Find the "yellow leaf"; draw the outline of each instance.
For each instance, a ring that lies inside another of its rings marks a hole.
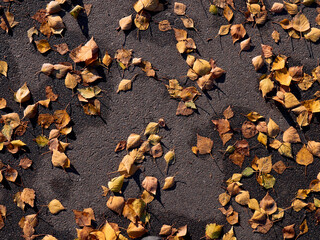
[[[14,93],[14,97],[15,101],[19,103],[23,103],[29,100],[30,98],[30,92],[28,86],[27,88],[27,83],[25,82],[22,87],[18,89],[18,91]]]
[[[310,28],[312,29],[308,32],[304,34],[305,39],[309,40],[315,43],[316,42],[320,39],[320,29],[316,28]]]
[[[289,73],[287,69],[288,68],[283,68],[283,69],[275,71],[274,75],[276,80],[282,85],[287,86],[289,86],[291,83],[292,78]]]
[[[231,197],[228,193],[224,192],[225,193],[221,193],[219,196],[219,201],[222,206],[226,206],[230,200],[231,198]]]
[[[51,50],[51,47],[49,43],[46,39],[41,39],[43,40],[35,41],[36,45],[37,48],[40,53],[45,53],[50,50]]]
[[[260,208],[259,203],[256,199],[252,198],[254,199],[249,199],[248,206],[249,208],[256,211],[260,211]]]
[[[309,30],[310,28],[310,24],[308,20],[304,14],[303,13],[299,13],[292,19],[292,23],[293,29],[294,29],[299,32],[305,32]]]
[[[290,15],[294,15],[298,13],[298,6],[296,4],[292,4],[284,1],[283,3],[284,3],[286,9]]]
[[[167,177],[165,178],[165,182],[163,188],[161,189],[165,190],[169,189],[173,187],[175,183],[175,177],[173,176],[171,177]]]
[[[298,199],[295,199],[292,203],[291,207],[292,206],[294,210],[294,211],[298,212],[308,205],[308,204]]]
[[[121,91],[127,91],[131,89],[132,87],[132,81],[127,79],[122,79],[120,83],[119,84],[118,88],[117,93]]]
[[[8,66],[7,62],[3,61],[0,61],[0,74],[1,74],[7,77]]]
[[[57,167],[68,168],[70,167],[70,161],[66,155],[64,153],[54,149],[53,148],[52,161],[53,166]]]
[[[261,132],[259,132],[257,139],[259,142],[266,146],[267,146],[267,140],[268,142],[267,135]]]
[[[201,59],[197,59],[194,63],[193,65],[193,69],[197,74],[201,76],[205,75],[209,73],[211,69],[211,66],[209,62],[205,60]]]
[[[227,35],[229,32],[231,25],[232,24],[227,24],[229,25],[221,25],[219,30],[218,35],[223,36],[223,35]]]
[[[240,192],[235,198],[235,200],[238,204],[246,206],[247,205],[248,205],[250,197],[249,192],[247,191],[240,191]]]
[[[123,184],[124,178],[124,177],[122,174],[121,176],[113,178],[112,180],[108,182],[108,188],[113,192],[120,192]]]
[[[267,77],[267,78],[262,79],[259,83],[259,89],[260,89],[262,93],[262,97],[265,97],[268,93],[272,91],[274,87],[274,85],[273,81],[269,80],[271,79]]]
[[[280,130],[279,126],[270,118],[269,117],[269,121],[267,126],[267,130],[268,136],[274,138],[279,134]]]
[[[221,234],[223,229],[223,225],[219,225],[215,223],[210,223],[212,224],[207,224],[206,227],[205,236],[209,239],[217,239],[219,238]]]
[[[53,199],[48,205],[49,210],[52,214],[56,214],[65,209],[64,207],[59,200],[55,199]]]
[[[310,152],[304,144],[303,146],[297,154],[296,157],[296,162],[301,165],[307,166],[312,163],[313,163],[313,156],[311,152],[310,154]]]
[[[226,5],[223,12],[224,17],[228,20],[229,23],[232,19],[233,17],[233,12],[229,6],[227,5]]]
[[[276,70],[280,70],[284,68],[285,68],[286,59],[288,58],[279,55],[279,56],[276,57],[272,65],[272,69],[271,69],[272,71]]]
[[[300,105],[300,103],[296,97],[295,96],[295,95],[289,92],[286,92],[284,95],[284,104],[286,108],[292,108]]]

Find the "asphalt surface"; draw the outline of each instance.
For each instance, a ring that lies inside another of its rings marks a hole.
[[[1,77],[0,97],[6,98],[9,108],[22,116],[24,108],[14,101],[11,89],[15,91],[26,81],[35,101],[45,99],[45,86],[50,85],[59,96],[58,102],[52,104],[51,110],[41,109],[41,113],[62,109],[71,103],[68,110],[73,121],[73,135],[69,140],[72,148],[66,152],[76,171],[67,173],[60,169],[52,167],[50,154],[43,154],[48,150],[38,148],[32,139],[41,134],[40,126],[32,125],[21,139],[29,146],[29,153],[15,156],[5,152],[0,155],[3,162],[18,169],[19,159],[25,155],[34,161],[33,170],[18,170],[24,186],[36,190],[36,205],[39,212],[39,225],[36,229],[37,234],[51,234],[60,239],[75,239],[77,227],[72,210],[93,207],[98,227],[106,220],[117,223],[124,228],[130,223],[106,208],[106,198],[102,196],[101,185],[106,185],[113,175],[107,174],[116,170],[125,152],[115,153],[114,149],[118,141],[124,140],[132,133],[141,133],[149,122],[164,118],[169,129],[161,129],[162,142],[166,150],[174,148],[176,153],[176,162],[169,170],[169,175],[177,174],[178,183],[173,191],[161,191],[160,197],[149,205],[148,210],[151,214],[150,234],[157,234],[163,224],[173,224],[178,227],[187,224],[191,239],[199,239],[204,236],[206,224],[214,222],[225,225],[225,232],[231,228],[219,210],[218,195],[223,192],[223,181],[242,169],[234,165],[219,152],[223,148],[218,134],[213,128],[211,120],[220,118],[224,109],[231,104],[236,114],[231,123],[234,128],[239,128],[245,119],[243,115],[256,110],[267,119],[271,117],[284,130],[291,125],[290,116],[282,113],[274,104],[263,99],[258,89],[258,79],[261,73],[255,73],[250,60],[261,53],[260,43],[271,45],[276,54],[280,53],[289,56],[289,65],[303,65],[308,73],[316,66],[320,45],[311,44],[313,59],[308,50],[311,46],[303,40],[290,40],[280,26],[267,22],[260,30],[247,24],[246,29],[254,46],[249,52],[244,52],[239,56],[239,43],[233,45],[230,35],[216,38],[220,25],[228,23],[222,16],[213,16],[208,13],[208,1],[179,0],[187,5],[187,15],[193,19],[198,32],[189,29],[187,34],[195,40],[199,55],[205,59],[214,58],[218,66],[226,70],[226,76],[217,84],[219,88],[202,95],[196,102],[200,112],[188,117],[175,116],[178,102],[170,98],[162,80],[158,81],[141,74],[134,81],[132,91],[116,94],[116,88],[122,77],[117,64],[113,64],[109,72],[105,70],[101,72],[103,80],[98,84],[104,91],[99,99],[102,103],[101,118],[87,116],[70,91],[64,85],[64,81],[36,74],[44,63],[72,62],[68,55],[62,56],[53,51],[45,55],[40,54],[28,40],[26,31],[35,23],[30,17],[40,8],[45,8],[48,1],[26,0],[12,3],[11,10],[19,24],[13,30],[12,36],[2,32],[0,36],[0,60],[5,59],[9,65],[8,78]],[[197,85],[185,77],[188,67],[183,58],[177,51],[173,32],[160,32],[156,23],[167,18],[175,28],[183,28],[181,21],[173,12],[174,1],[170,0],[165,11],[153,14],[149,30],[139,33],[139,40],[135,29],[126,34],[116,31],[119,19],[135,12],[132,7],[133,1],[105,1],[91,0],[83,2],[73,0],[71,5],[93,4],[90,16],[77,22],[68,12],[62,15],[67,29],[63,38],[54,36],[48,41],[52,45],[66,42],[71,50],[94,36],[102,54],[107,50],[112,57],[124,42],[127,49],[133,49],[135,56],[150,61],[161,78],[177,78],[184,87]],[[298,188],[307,188],[311,180],[316,178],[320,165],[318,158],[308,169],[308,175],[304,176],[304,168],[272,151],[273,159],[283,161],[293,167],[282,175],[274,174],[277,180],[274,191],[269,191],[281,208],[289,206]],[[304,214],[291,211],[265,235],[253,233],[248,223],[252,212],[233,203],[240,216],[240,225],[234,227],[237,239],[282,239],[281,230],[283,226],[295,223],[297,233]],[[0,204],[5,204],[9,212],[4,227],[0,232],[0,239],[22,239],[18,222],[23,215],[35,213],[33,209],[28,208],[25,213],[13,203],[13,195],[23,187],[11,183],[0,190]],[[161,158],[154,163],[150,157],[144,164],[144,171],[125,182],[124,198],[139,197],[142,192],[140,183],[146,176],[153,175],[163,184],[164,177],[165,161]],[[196,133],[214,140],[213,155],[222,172],[209,155],[197,157],[191,152],[191,148],[196,142]],[[250,191],[251,196],[261,200],[266,193],[253,178],[243,179],[245,189]],[[67,210],[53,216],[42,207],[54,198],[59,199]],[[307,214],[309,233],[299,239],[318,239],[320,233],[312,214]],[[319,141],[319,124],[316,118],[306,135],[308,139]],[[251,156],[244,161],[243,168],[247,167],[254,155],[266,156],[270,153],[263,146],[251,150]],[[315,27],[316,8],[305,8],[304,12]],[[274,43],[270,35],[276,28],[282,37],[279,44]],[[312,89],[301,95],[301,100],[310,97],[319,87],[317,82]],[[132,68],[124,74],[128,80],[141,70]],[[237,12],[233,23],[244,23],[243,17]],[[245,9],[245,1],[235,1],[237,8]],[[273,16],[271,21],[282,20],[286,15]],[[274,1],[263,1],[269,7]],[[301,146],[297,144],[294,148],[295,154]],[[38,36],[35,40],[45,38]],[[209,37],[213,41],[206,42]]]

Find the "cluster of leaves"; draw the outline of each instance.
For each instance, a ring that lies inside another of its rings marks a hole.
[[[239,223],[239,213],[232,208],[231,201],[232,197],[234,197],[235,202],[242,206],[247,207],[253,211],[253,214],[249,221],[249,225],[257,232],[266,233],[271,229],[274,224],[284,218],[285,212],[292,208],[295,212],[299,212],[304,209],[308,212],[315,212],[315,218],[319,223],[320,219],[319,200],[315,197],[312,202],[305,202],[310,193],[316,193],[320,191],[320,181],[318,178],[310,182],[309,188],[302,189],[298,189],[296,196],[292,201],[291,206],[280,208],[272,197],[267,193],[264,198],[259,201],[251,197],[249,191],[244,190],[244,186],[241,182],[241,178],[249,178],[255,174],[257,183],[267,190],[272,189],[276,182],[276,178],[270,174],[272,170],[279,174],[283,174],[285,170],[290,167],[280,160],[273,164],[272,155],[264,157],[260,157],[254,156],[250,165],[245,168],[241,173],[234,173],[230,178],[226,180],[226,192],[219,194],[219,201],[222,206],[219,210],[225,215],[228,223],[233,226]],[[295,159],[296,163],[306,167],[314,162],[314,157],[320,157],[320,142],[309,141],[303,145],[294,157],[291,144],[301,143],[300,135],[294,127],[290,127],[283,132],[280,129],[279,125],[270,118],[268,122],[265,121],[263,116],[256,112],[252,112],[245,116],[249,119],[244,122],[240,128],[232,128],[229,121],[234,115],[230,105],[224,112],[224,119],[212,120],[217,130],[224,145],[233,139],[236,129],[241,129],[241,135],[244,139],[235,141],[233,145],[227,145],[224,155],[229,155],[229,159],[241,168],[246,157],[250,156],[250,148],[247,140],[256,137],[258,142],[272,151],[272,149],[276,150],[283,156],[289,159]],[[191,148],[194,154],[211,154],[213,146],[213,141],[209,138],[197,135],[197,145]],[[294,223],[283,228],[283,238],[288,239],[295,237]],[[299,227],[299,231],[297,237],[308,232],[307,220],[305,219]],[[282,137],[282,142],[279,138]],[[233,227],[230,231],[233,231]]]
[[[126,230],[129,237],[134,239],[143,236],[147,231],[146,226],[149,222],[151,217],[147,210],[147,205],[153,201],[157,195],[159,183],[156,177],[150,176],[146,176],[142,182],[143,192],[139,198],[129,198],[126,201],[122,194],[122,187],[125,179],[129,179],[139,170],[146,159],[146,155],[151,155],[154,160],[163,156],[163,149],[161,143],[161,137],[158,135],[160,128],[166,128],[165,122],[162,118],[157,122],[150,122],[145,129],[144,134],[147,138],[144,142],[140,135],[135,133],[131,133],[126,141],[120,141],[115,148],[115,152],[119,152],[126,149],[128,152],[123,158],[116,172],[121,175],[113,178],[109,181],[107,186],[101,186],[103,190],[103,196],[107,196],[110,194],[106,204],[108,208],[117,214],[130,220],[130,223]],[[118,224],[106,222],[103,226],[98,229],[92,228],[92,220],[95,221],[93,209],[85,209],[81,211],[74,210],[76,222],[83,229],[77,229],[78,239],[86,239],[95,236],[98,240],[109,239],[127,239],[122,235]],[[182,227],[177,229],[169,225],[165,225],[161,228],[160,235],[167,236],[167,239],[182,239],[187,233],[187,226]],[[167,166],[165,171],[168,172],[168,166],[175,163],[175,154],[174,150],[170,150],[164,156]],[[167,190],[172,189],[175,185],[175,176],[167,176],[163,185],[162,190]]]
[[[319,94],[318,92],[315,93],[313,99],[308,99],[300,102],[296,96],[290,89],[295,85],[304,92],[311,88],[314,83],[319,80],[319,67],[313,68],[311,75],[303,72],[303,66],[294,66],[287,69],[287,57],[283,55],[274,56],[272,52],[272,47],[265,45],[262,46],[263,51],[263,55],[253,58],[253,63],[257,68],[257,58],[262,59],[262,63],[261,65],[266,63],[270,64],[270,74],[261,76],[259,84],[259,88],[262,92],[263,97],[267,97],[272,96],[273,100],[281,104],[284,108],[298,115],[296,121],[301,128],[309,125],[314,114],[319,112],[320,101],[318,100]]]

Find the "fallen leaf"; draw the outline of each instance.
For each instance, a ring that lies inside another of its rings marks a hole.
[[[166,190],[167,190],[171,188],[175,185],[175,177],[173,176],[171,177],[167,177],[165,178],[165,182],[163,188],[161,189]]]
[[[20,160],[19,166],[22,167],[20,168],[26,169],[30,168],[32,164],[32,160],[28,159],[30,158],[24,157],[21,159]]]
[[[125,201],[123,197],[119,196],[110,196],[110,197],[107,202],[107,207],[113,211],[114,211],[120,215],[122,214],[122,211],[125,204]]]
[[[142,237],[146,232],[147,234],[147,230],[144,227],[144,226],[139,223],[135,224],[136,223],[131,222],[128,227],[127,229],[127,233],[129,237],[134,239]]]
[[[230,24],[226,25],[221,25],[219,30],[218,35],[223,36],[228,34],[231,26],[233,24]]]
[[[282,174],[288,167],[282,162],[284,161],[279,160],[281,161],[279,161],[274,164],[273,165],[272,167],[274,171],[275,171],[279,174]]]
[[[244,138],[251,138],[255,136],[258,132],[256,128],[255,124],[249,121],[246,121],[242,124],[241,131]]]
[[[6,77],[7,77],[8,66],[7,62],[3,61],[0,61],[0,74]]]
[[[222,234],[223,226],[224,225],[219,225],[215,223],[210,223],[212,224],[207,224],[206,227],[205,234],[206,238],[211,239],[216,239],[220,238],[221,232]]]
[[[161,144],[162,143],[160,143],[156,144],[156,145],[152,147],[150,151],[152,156],[154,159],[157,158],[161,157],[163,154],[163,150]]]
[[[63,206],[59,200],[55,199],[54,199],[48,204],[48,208],[49,210],[52,214],[56,214],[63,210],[65,210],[64,206]]]
[[[242,24],[235,24],[237,25],[232,25],[230,31],[230,33],[232,37],[233,43],[234,43],[239,40],[245,37],[246,33],[246,31]]]
[[[17,90],[18,91],[14,93],[14,100],[19,103],[23,103],[29,100],[31,96],[29,88],[27,87],[27,83],[25,82],[22,87]]]
[[[200,155],[201,154],[211,154],[211,151],[213,146],[213,142],[210,138],[204,137],[201,136],[197,134],[197,147]]]
[[[233,11],[228,7],[230,6],[226,5],[223,11],[223,13],[224,17],[228,20],[229,23],[232,19],[233,17]]]
[[[146,176],[142,183],[142,187],[154,195],[156,195],[157,188],[158,184],[158,180],[154,177],[148,176]]]
[[[280,41],[280,35],[278,31],[274,30],[272,33],[272,35],[271,35],[274,41],[277,43]]]
[[[298,13],[297,16],[296,14],[292,20],[292,25],[293,29],[299,32],[305,32],[309,30],[310,28],[310,24],[306,16],[302,13]]]
[[[267,193],[264,198],[260,201],[260,207],[269,215],[270,215],[276,212],[277,210],[277,205],[273,198],[270,196],[268,192]]]
[[[120,83],[119,84],[117,92],[118,94],[121,91],[126,91],[131,90],[132,86],[132,81],[127,79],[122,79]]]
[[[298,6],[295,4],[290,3],[283,1],[284,4],[287,11],[290,15],[294,15],[298,13]]]
[[[313,164],[313,156],[312,154],[304,144],[303,146],[299,151],[296,156],[296,162],[301,165],[307,166],[311,164],[312,162]]]
[[[66,154],[57,150],[53,149],[52,160],[52,162],[53,166],[57,167],[68,168],[70,167],[70,161],[68,157],[67,158]]]
[[[176,2],[174,4],[174,13],[178,15],[185,15],[186,7],[186,5],[182,3]]]
[[[28,188],[24,188],[22,192],[21,193],[21,200],[25,203],[29,205],[33,208],[34,206],[35,195],[35,191],[32,189]]]
[[[289,143],[297,143],[301,142],[300,137],[297,131],[294,127],[292,127],[292,126],[288,128],[283,134],[283,141]]]
[[[256,71],[257,71],[263,67],[264,65],[264,60],[262,56],[263,55],[258,55],[260,56],[257,56],[252,59],[252,63]]]
[[[160,31],[164,31],[163,32],[167,31],[172,30],[172,28],[169,21],[167,20],[163,20],[161,21],[160,21],[158,26]]]
[[[295,237],[295,232],[294,228],[295,224],[290,225],[286,226],[282,229],[283,237],[285,239],[291,239]]]
[[[108,187],[110,191],[115,192],[120,192],[124,181],[124,176],[122,175],[118,177],[116,177],[112,179],[108,182]]]

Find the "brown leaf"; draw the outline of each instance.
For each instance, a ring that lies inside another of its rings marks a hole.
[[[174,4],[174,13],[178,15],[185,15],[186,7],[186,5],[182,3],[176,2]]]
[[[260,55],[258,56],[257,56],[252,59],[252,63],[256,71],[257,71],[263,67],[264,65],[264,60],[262,56]]]
[[[277,210],[277,205],[273,198],[270,196],[268,192],[267,193],[264,198],[260,201],[260,207],[269,215],[270,215],[276,212]]]
[[[46,86],[46,90],[45,88],[46,94],[46,98],[49,99],[51,100],[49,101],[56,101],[58,99],[58,95],[53,93],[52,87],[50,86]]]
[[[284,4],[277,2],[275,2],[272,6],[270,10],[272,12],[276,13],[280,13],[282,12],[284,8]]]
[[[18,171],[8,165],[6,169],[4,170],[3,174],[7,181],[14,182],[15,182],[18,176]]]
[[[127,141],[122,141],[118,142],[118,143],[114,151],[117,152],[124,150],[126,147]]]
[[[262,44],[261,45],[263,56],[265,58],[269,58],[273,56],[273,48],[271,46]]]
[[[251,38],[248,38],[246,39],[242,41],[241,40],[240,47],[240,54],[242,51],[246,51],[250,50],[251,46]]]
[[[284,161],[279,160],[281,161],[279,161],[274,164],[273,165],[272,167],[274,171],[275,171],[279,174],[282,174],[288,167],[282,162]]]
[[[197,134],[197,147],[200,155],[201,154],[211,154],[212,149],[213,145],[213,141],[209,138],[205,137],[203,137]]]
[[[194,112],[195,111],[191,108],[188,108],[182,100],[180,103],[179,101],[178,107],[176,111],[176,115],[178,116],[179,115],[188,116],[193,114]]]
[[[234,113],[232,109],[231,110],[231,106],[227,106],[229,107],[225,109],[223,113],[223,114],[226,119],[231,119],[234,115]]]
[[[32,159],[31,161],[28,157],[24,157],[21,159],[20,160],[19,166],[24,169],[26,169],[30,168],[32,164]]]
[[[242,24],[235,24],[237,25],[232,25],[230,31],[231,37],[232,35],[233,43],[234,43],[239,40],[245,37],[246,33],[246,31]]]
[[[171,30],[172,28],[169,21],[167,20],[164,20],[160,21],[158,26],[160,31],[164,31],[163,32]]]
[[[286,226],[282,229],[283,237],[285,239],[291,239],[295,237],[295,232],[294,228],[295,224],[290,225]]]
[[[242,167],[243,162],[245,158],[245,156],[243,154],[236,150],[236,151],[229,156],[229,159],[232,160],[233,163],[241,167]]]
[[[39,23],[43,23],[47,21],[47,13],[46,9],[39,9],[31,18],[39,22]]]
[[[69,52],[68,45],[65,43],[60,43],[62,44],[54,45],[54,48],[55,46],[57,52],[62,55],[67,54],[65,53]]]
[[[32,207],[34,207],[35,193],[36,192],[32,189],[28,188],[24,188],[22,192],[21,193],[21,200],[25,203],[26,203]]]
[[[163,150],[161,144],[162,143],[160,143],[156,144],[156,145],[152,147],[150,151],[153,158],[158,158],[162,156],[163,154]]]
[[[300,137],[297,131],[294,127],[293,128],[292,126],[288,128],[283,134],[283,140],[284,142],[293,143],[297,143],[301,142]]]
[[[146,176],[142,183],[142,187],[154,195],[156,195],[157,188],[158,184],[158,180],[154,177],[148,176]]]
[[[80,46],[72,50],[69,55],[72,60],[76,63],[83,62],[85,62],[86,65],[88,65],[98,59],[98,53],[99,49],[98,46],[92,37],[84,46]]]
[[[107,207],[113,211],[114,211],[120,215],[122,214],[122,211],[125,204],[125,201],[123,197],[119,196],[110,196],[109,200],[107,202]]]
[[[115,59],[119,62],[120,66],[124,69],[128,68],[128,66],[129,66],[132,55],[132,49],[128,50],[123,48],[122,49],[118,49],[116,52]]]
[[[256,128],[255,124],[250,121],[245,121],[243,124],[241,129],[243,137],[246,138],[251,138],[255,136],[258,132]]]
[[[94,213],[92,209],[93,208],[87,208],[82,211],[74,210],[73,211],[75,216],[75,220],[79,227],[87,226],[91,226],[91,221],[94,220],[95,220]]]
[[[70,123],[71,119],[69,115],[66,110],[56,110],[54,113],[54,120],[57,128],[60,129],[64,128],[65,127]]]

